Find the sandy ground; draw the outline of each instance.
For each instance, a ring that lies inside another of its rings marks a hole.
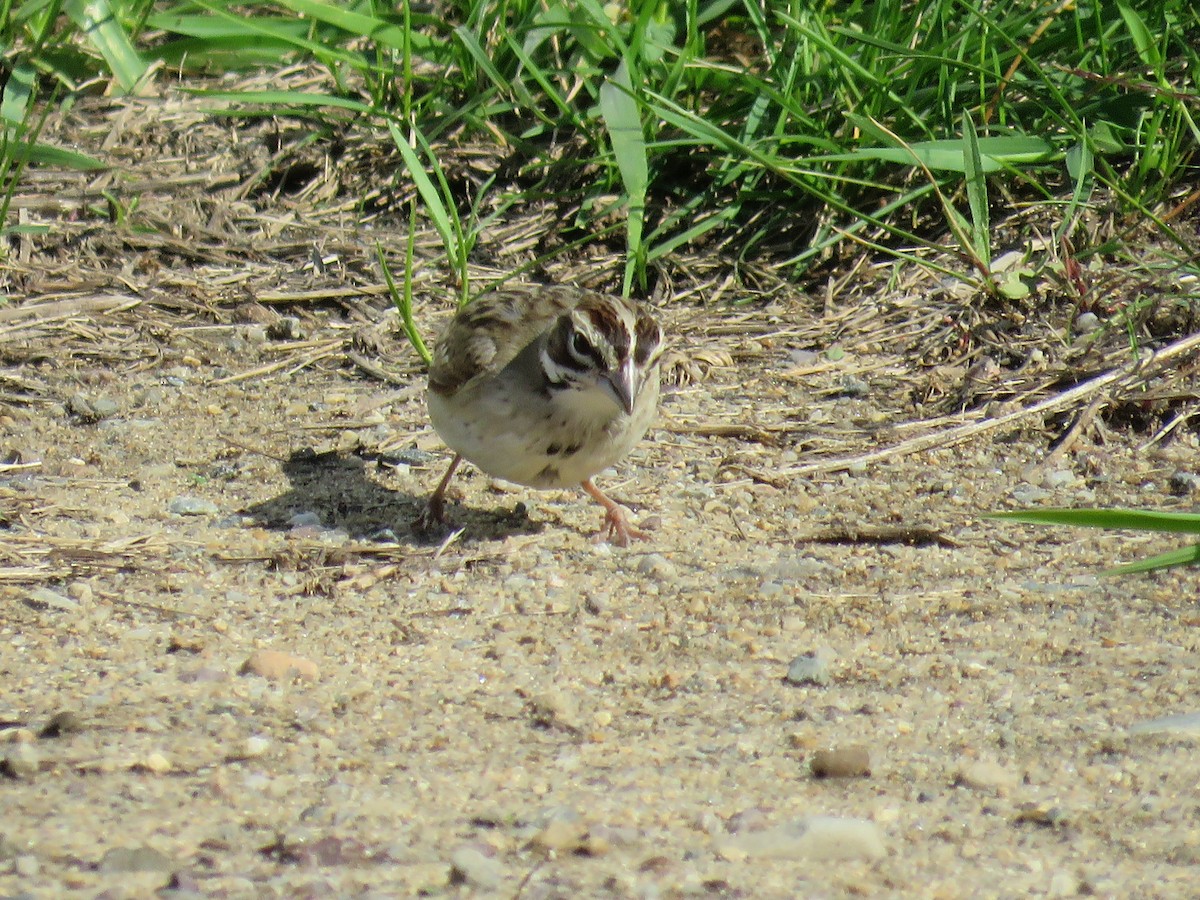
[[[0,480],[6,544],[43,568],[6,574],[0,618],[5,815],[0,826],[0,894],[142,896],[164,886],[208,896],[485,895],[508,896],[1187,896],[1195,887],[1200,848],[1193,734],[1129,735],[1136,722],[1194,710],[1200,635],[1193,574],[1099,580],[1104,564],[1171,547],[1172,541],[1028,529],[979,520],[1027,493],[1053,504],[1170,503],[1167,481],[1192,448],[1141,452],[1119,445],[1081,450],[1039,476],[1036,442],[988,440],[847,473],[767,482],[753,473],[786,473],[804,454],[791,448],[695,434],[694,424],[743,421],[760,393],[790,396],[807,432],[880,420],[889,398],[821,393],[838,373],[783,380],[768,358],[751,372],[719,368],[710,380],[667,394],[663,424],[605,483],[655,529],[654,540],[622,550],[593,542],[599,511],[577,494],[504,489],[469,469],[451,514],[464,531],[444,548],[418,542],[407,527],[445,458],[425,422],[419,385],[384,389],[366,379],[309,372],[285,381],[211,384],[241,358],[214,349],[119,379],[93,368],[40,373],[53,401],[7,417],[2,445],[19,460]],[[819,779],[810,770],[818,751],[866,747],[869,772]],[[854,534],[891,525],[928,526],[939,539],[917,546]],[[276,670],[245,671],[263,648],[297,657]],[[786,680],[793,659],[816,653],[814,680]],[[90,423],[71,410],[98,401],[114,414]],[[348,449],[279,460],[323,442]]]

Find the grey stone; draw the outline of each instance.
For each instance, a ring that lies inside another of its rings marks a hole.
[[[791,662],[784,679],[793,685],[812,684],[822,686],[830,684],[829,664],[834,656],[833,652],[825,647],[796,657]]]
[[[168,505],[168,511],[173,514],[184,516],[197,516],[214,515],[218,513],[219,509],[212,501],[202,498],[187,496],[180,496],[172,499]]]
[[[117,414],[120,410],[120,405],[115,401],[109,398],[104,397],[96,398],[91,401],[91,407],[95,418],[100,419],[108,418]]]
[[[457,848],[451,855],[451,881],[483,889],[497,889],[504,880],[504,869],[496,859],[474,846],[467,845]]]
[[[639,574],[650,577],[659,582],[671,581],[677,577],[678,571],[674,563],[659,553],[649,553],[639,559],[636,568]]]
[[[107,873],[126,872],[153,872],[170,870],[174,864],[170,858],[159,851],[147,846],[128,848],[114,848],[107,851],[98,866],[99,871]]]

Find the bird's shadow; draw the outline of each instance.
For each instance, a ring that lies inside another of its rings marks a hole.
[[[441,543],[453,530],[465,529],[461,540],[499,539],[512,534],[528,534],[540,531],[543,524],[530,519],[523,503],[509,509],[451,504],[447,512],[449,522],[444,528],[429,530],[417,528],[416,521],[428,497],[390,488],[371,477],[369,468],[384,475],[391,466],[389,460],[335,452],[318,453],[307,448],[293,453],[281,466],[291,486],[283,493],[243,510],[264,528],[289,531],[305,523],[341,530],[357,541],[392,541],[422,545]]]

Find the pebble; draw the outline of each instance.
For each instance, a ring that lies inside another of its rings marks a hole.
[[[578,714],[577,708],[572,698],[557,691],[548,691],[529,697],[528,706],[534,725],[543,728],[559,728],[569,731],[577,730]]]
[[[826,816],[812,816],[764,830],[751,831],[716,841],[716,852],[730,862],[745,858],[798,859],[819,860],[879,859],[887,854],[880,829],[872,822],[861,819]]]
[[[1002,796],[1017,785],[1019,780],[1015,772],[994,761],[979,760],[963,766],[954,774],[953,785]]]
[[[1022,484],[1013,489],[1012,494],[1012,498],[1018,503],[1026,506],[1035,504],[1049,496],[1050,492],[1044,488],[1037,487],[1032,485]]]
[[[113,848],[105,853],[98,866],[99,871],[107,873],[128,872],[154,872],[170,870],[173,866],[172,860],[164,854],[150,847],[143,846],[132,848]]]
[[[1170,475],[1169,486],[1171,493],[1177,496],[1187,496],[1200,491],[1200,474],[1179,470]]]
[[[244,662],[239,670],[240,675],[255,675],[272,680],[281,680],[298,678],[315,682],[319,676],[319,668],[315,663],[308,659],[280,651],[266,649],[256,651]]]
[[[22,741],[13,744],[0,761],[0,774],[13,779],[22,780],[31,778],[38,773],[39,765],[39,755],[31,744]]]
[[[40,871],[40,865],[36,856],[29,854],[23,854],[16,857],[13,861],[13,872],[21,877],[30,878],[36,877]]]
[[[821,576],[829,572],[833,567],[829,562],[807,557],[783,558],[780,562],[763,566],[760,572],[762,579],[788,583]]]
[[[840,778],[865,777],[871,775],[870,751],[863,745],[853,744],[842,747],[814,752],[810,762],[810,769],[815,778]]]
[[[820,354],[816,351],[804,349],[793,349],[788,351],[788,358],[792,365],[799,367],[805,367],[815,365],[820,361]]]
[[[254,735],[245,739],[242,743],[236,756],[241,759],[251,759],[260,757],[266,754],[272,744],[269,739],[260,735]]]
[[[610,610],[612,605],[612,596],[609,592],[603,591],[595,591],[589,593],[585,599],[584,604],[586,610],[593,615],[600,615],[604,614]]]
[[[70,397],[67,403],[67,410],[81,420],[92,422],[101,420],[112,416],[119,412],[121,406],[115,401],[107,397],[90,398],[82,393],[76,393]]]
[[[55,738],[84,731],[86,726],[84,720],[79,714],[72,711],[60,711],[50,718],[37,735],[42,739]]]
[[[92,399],[90,404],[94,417],[98,419],[105,419],[116,415],[120,410],[120,406],[116,401],[103,397]]]
[[[74,611],[80,609],[80,604],[74,600],[60,593],[45,587],[38,587],[31,590],[27,595],[26,603],[34,609],[56,609],[64,611]]]
[[[168,505],[168,511],[172,514],[184,516],[199,516],[214,515],[219,512],[219,508],[210,500],[185,495],[173,498]]]
[[[530,846],[538,850],[557,853],[582,851],[586,846],[588,835],[588,829],[582,822],[561,818],[554,818],[543,828],[533,835],[529,842]]]
[[[1047,896],[1053,898],[1078,896],[1087,893],[1084,882],[1074,873],[1066,870],[1058,870],[1051,877],[1047,890]]]
[[[1128,732],[1133,735],[1175,734],[1200,735],[1200,712],[1192,712],[1165,716],[1139,722],[1132,725],[1128,728]]]
[[[153,385],[143,388],[136,389],[133,394],[133,406],[138,407],[152,407],[161,405],[165,401],[166,393],[162,387],[157,385]]]
[[[81,393],[76,393],[69,398],[67,402],[67,410],[72,414],[80,418],[89,420],[95,417],[90,403],[87,397]]]
[[[835,657],[831,649],[825,648],[820,649],[795,657],[790,664],[784,679],[792,685],[812,684],[822,686],[830,684],[829,662]]]
[[[840,395],[846,397],[866,397],[870,392],[870,386],[868,382],[852,374],[845,374],[840,380]]]
[[[1059,469],[1046,472],[1043,476],[1042,483],[1044,487],[1051,490],[1069,486],[1078,480],[1074,472],[1066,469]]]
[[[1036,803],[1030,803],[1024,805],[1013,819],[1014,824],[1034,824],[1049,827],[1060,827],[1068,824],[1069,819],[1065,811],[1056,806]]]
[[[639,559],[636,566],[636,571],[640,574],[652,578],[657,581],[664,582],[674,581],[678,575],[677,566],[660,553],[649,553]]]
[[[451,854],[451,883],[459,883],[487,890],[493,890],[499,887],[504,878],[504,868],[496,859],[475,846],[466,845],[458,848]]]
[[[266,334],[270,339],[281,341],[295,341],[304,339],[304,332],[299,318],[295,316],[283,316],[267,327]]]
[[[1081,334],[1089,334],[1097,330],[1102,326],[1102,322],[1096,314],[1091,312],[1084,312],[1077,317],[1075,324],[1077,331]]]
[[[152,751],[144,757],[137,760],[130,768],[135,771],[141,771],[159,775],[168,774],[173,769],[170,761],[162,752]]]

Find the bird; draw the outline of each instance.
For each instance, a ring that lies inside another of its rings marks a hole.
[[[645,307],[624,298],[563,284],[509,286],[485,292],[458,310],[437,341],[429,368],[427,403],[431,424],[455,456],[417,520],[417,529],[427,532],[445,525],[445,492],[462,459],[495,478],[539,489],[581,488],[605,510],[600,536],[623,548],[633,539],[648,539],[649,534],[630,523],[628,511],[595,486],[593,476],[624,458],[652,425],[658,406],[663,335],[659,324]]]

